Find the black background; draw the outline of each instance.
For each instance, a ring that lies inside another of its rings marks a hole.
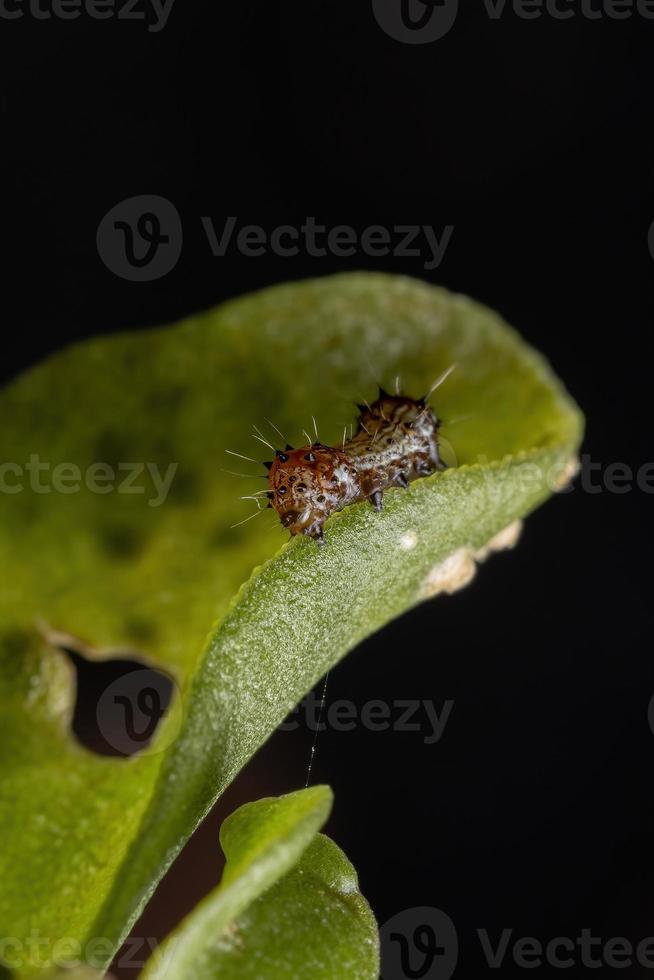
[[[636,468],[652,458],[650,432],[652,271],[647,235],[654,216],[652,132],[653,23],[642,20],[522,20],[509,11],[491,21],[480,2],[463,7],[450,34],[430,45],[402,45],[381,31],[366,0],[220,3],[177,0],[165,29],[152,34],[143,22],[14,20],[1,23],[2,118],[3,374],[7,377],[76,337],[161,323],[270,283],[362,267],[411,274],[466,293],[496,308],[548,356],[588,416],[585,451],[604,467],[619,460]],[[455,701],[442,741],[425,746],[422,733],[326,732],[320,739],[313,778],[333,786],[337,803],[328,830],[351,858],[380,923],[402,909],[428,904],[445,910],[456,924],[461,948],[458,975],[486,975],[475,929],[488,928],[494,943],[504,927],[546,942],[554,936],[577,937],[585,926],[604,939],[654,935],[654,739],[646,719],[654,678],[649,636],[651,496],[640,491],[588,494],[578,486],[531,516],[517,551],[493,558],[467,591],[422,606],[361,645],[332,673],[328,698]],[[441,267],[429,273],[416,258],[351,258],[211,256],[198,216],[264,225],[299,224],[309,214],[325,225],[453,224],[455,230]],[[303,786],[311,734],[277,734],[239,778],[169,873],[135,934],[160,937],[220,877],[215,828],[239,802]],[[94,241],[99,220],[114,204],[136,194],[160,194],[174,202],[185,226],[183,255],[172,273],[150,284],[116,278],[100,260]],[[505,963],[501,976],[525,973]],[[650,975],[634,966],[622,976]]]

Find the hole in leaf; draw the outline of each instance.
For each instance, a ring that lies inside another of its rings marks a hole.
[[[70,648],[62,647],[62,651],[67,654],[76,669],[77,681],[77,695],[71,728],[78,741],[88,749],[100,755],[127,757],[148,748],[170,704],[174,685],[170,676],[143,662],[133,659],[90,660]]]

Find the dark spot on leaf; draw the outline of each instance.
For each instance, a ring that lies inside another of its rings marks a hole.
[[[25,630],[16,628],[6,631],[0,638],[0,645],[4,653],[10,656],[18,657],[25,654],[31,646],[30,634]]]
[[[146,537],[143,531],[133,526],[115,524],[117,525],[108,525],[100,529],[99,533],[101,547],[110,557],[120,559],[129,559],[138,555],[144,549]]]
[[[236,539],[233,531],[228,525],[222,524],[217,524],[207,537],[207,544],[210,549],[218,549],[234,547]]]
[[[169,462],[173,462],[178,460],[180,455],[168,433],[161,432],[154,435],[148,449],[147,457],[158,462],[159,468],[165,471]]]
[[[98,435],[92,448],[93,462],[106,464],[117,470],[119,463],[129,461],[134,455],[133,449],[123,433],[108,429],[103,431]]]
[[[15,682],[21,683],[20,679],[23,674],[26,662],[38,641],[36,633],[18,628],[5,630],[0,636],[0,669],[5,680],[11,685]]]
[[[180,466],[173,477],[168,496],[168,502],[173,502],[180,505],[192,504],[198,502],[201,498],[201,482],[198,476],[194,471]]]
[[[151,619],[138,615],[134,615],[126,618],[124,626],[127,634],[132,640],[138,643],[152,642],[157,635],[157,627],[155,622]]]
[[[181,385],[170,384],[163,386],[159,386],[150,391],[147,397],[146,402],[147,406],[153,413],[170,414],[177,414],[188,394],[188,389]]]

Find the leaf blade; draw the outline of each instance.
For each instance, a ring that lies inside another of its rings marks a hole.
[[[173,461],[179,467],[164,505],[151,508],[152,480],[141,494],[41,493],[31,489],[1,498],[0,547],[11,574],[0,596],[0,694],[6,709],[0,721],[4,746],[0,827],[10,849],[23,854],[20,864],[7,862],[0,878],[0,925],[6,934],[22,936],[36,923],[47,935],[106,936],[118,944],[184,841],[219,794],[289,709],[351,646],[433,590],[434,570],[457,554],[470,555],[548,496],[553,486],[547,472],[571,466],[581,437],[581,415],[546,363],[494,314],[464,298],[398,277],[361,274],[276,287],[166,329],[93,340],[60,353],[15,382],[0,395],[0,412],[13,423],[0,434],[2,459],[23,461],[33,453],[56,462],[73,461],[85,474],[94,462],[156,461],[162,475]],[[358,504],[329,520],[322,554],[308,541],[286,543],[280,527],[260,527],[260,519],[232,530],[229,526],[244,516],[243,480],[221,472],[225,448],[261,459],[250,427],[269,417],[289,437],[316,414],[322,439],[339,441],[353,401],[400,373],[404,390],[419,395],[454,361],[458,368],[435,394],[439,415],[464,421],[444,426],[446,449],[457,468],[387,494],[382,515]],[[179,735],[167,749],[124,761],[96,758],[77,746],[68,730],[74,692],[67,665],[34,626],[40,621],[81,638],[97,659],[132,648],[176,677],[186,717]],[[37,911],[29,898],[37,879],[44,887]]]

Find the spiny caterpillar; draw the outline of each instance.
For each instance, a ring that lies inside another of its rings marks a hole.
[[[381,510],[383,492],[392,487],[406,488],[410,481],[446,468],[439,455],[438,432],[441,423],[427,402],[429,395],[415,400],[407,396],[390,395],[380,387],[378,398],[372,404],[358,405],[360,412],[356,434],[337,449],[316,441],[296,449],[289,445],[283,450],[275,450],[275,459],[264,464],[268,469],[268,505],[276,510],[284,527],[293,535],[304,534],[323,544],[323,524],[330,515],[355,502],[369,500],[377,511]]]

